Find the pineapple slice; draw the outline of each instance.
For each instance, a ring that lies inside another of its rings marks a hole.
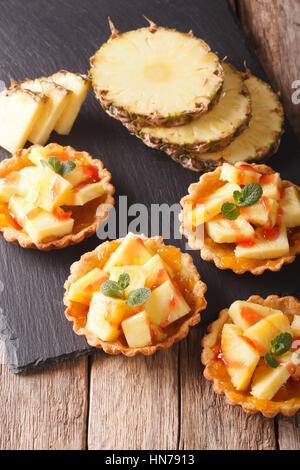
[[[262,175],[260,182],[261,185],[263,190],[263,196],[277,200],[279,200],[281,196],[282,180],[281,182],[280,174],[278,173],[271,173],[273,174],[268,174]]]
[[[223,357],[227,365],[227,371],[235,388],[240,391],[244,390],[248,387],[255,369],[260,359],[258,352],[242,338],[242,331],[238,326],[230,324],[225,324],[222,331],[221,342],[221,349]]]
[[[25,199],[18,196],[12,196],[9,202],[9,207],[17,221],[19,225],[23,227],[32,240],[36,244],[47,241],[53,238],[60,238],[72,232],[74,223],[74,219],[70,218],[64,219],[58,218],[53,214],[36,207],[35,205]]]
[[[221,215],[219,215],[214,218],[206,223],[206,230],[209,237],[213,239],[217,243],[239,243],[245,241],[254,240],[255,233],[253,227],[242,217],[238,217],[236,220],[232,221],[225,218]]]
[[[72,284],[69,290],[67,298],[71,301],[76,302],[87,305],[89,305],[93,296],[94,292],[99,291],[102,283],[108,280],[108,276],[99,268],[95,268],[89,272]]]
[[[140,288],[142,288],[145,286],[146,274],[144,269],[142,266],[138,266],[130,265],[132,266],[114,267],[110,268],[110,279],[117,282],[121,274],[127,273],[130,277],[130,284],[125,290],[125,294],[128,295],[130,291]]]
[[[145,310],[150,319],[153,323],[162,327],[166,327],[171,323],[188,314],[191,310],[178,288],[169,280],[152,291],[150,298],[145,302]]]
[[[102,196],[104,192],[103,184],[100,182],[94,183],[84,185],[74,189],[67,202],[67,204],[74,205],[82,206],[88,202]],[[70,175],[73,173],[71,171]]]
[[[127,305],[124,300],[112,298],[105,296],[100,292],[95,292],[93,295],[87,319],[86,328],[88,330],[103,341],[113,341],[117,339],[120,333],[120,327],[121,323],[128,314],[129,307]]]
[[[144,265],[152,256],[152,254],[144,244],[143,240],[139,236],[132,234],[134,233],[129,233],[115,251],[107,262],[104,267],[105,272],[109,273],[111,268],[115,266]]]
[[[142,311],[123,321],[121,325],[127,342],[129,347],[133,348],[137,348],[147,346],[152,344],[152,339],[150,322],[145,311]]]
[[[281,312],[272,314],[265,318],[259,321],[244,331],[244,337],[249,339],[254,348],[263,356],[270,348],[271,340],[281,333],[286,332],[292,334],[292,332],[288,318],[288,317]]]
[[[270,239],[258,238],[253,246],[248,246],[238,245],[235,249],[235,255],[237,258],[244,257],[242,258],[259,259],[271,259],[280,257],[285,256],[289,254],[289,244],[287,236],[287,232],[285,226],[281,226],[278,236],[275,240]]]
[[[291,353],[289,352],[284,355],[280,357],[280,364],[278,367],[273,369],[269,367],[262,361],[255,371],[252,382],[251,394],[256,398],[263,400],[271,400],[290,377],[289,368],[285,366],[291,362]]]
[[[70,92],[66,89],[44,78],[40,78],[35,80],[28,80],[22,83],[21,86],[24,90],[29,90],[33,92],[38,92],[48,97],[48,99],[42,115],[40,117],[36,122],[27,139],[34,144],[44,145],[48,139],[64,109],[67,104]]]
[[[49,166],[45,165],[40,167],[39,176],[34,186],[30,190],[27,195],[27,200],[37,206],[47,211],[51,212],[61,205],[66,205],[71,197],[72,185],[61,176],[53,171]]]
[[[221,208],[224,202],[228,201],[233,203],[233,192],[242,190],[237,184],[227,183],[209,196],[201,199],[197,201],[197,205],[195,209],[189,213],[189,219],[191,219],[187,221],[195,227],[210,220],[221,212]]]
[[[57,84],[67,89],[72,91],[66,106],[64,110],[55,125],[55,130],[58,134],[67,135],[69,134],[78,115],[81,107],[85,99],[90,86],[90,81],[88,77],[84,75],[67,72],[62,70],[49,77],[49,80],[53,81]]]
[[[27,92],[18,86],[13,86],[13,87],[0,93],[0,120],[1,124],[0,129],[0,145],[8,151],[12,153],[18,149],[23,148],[34,126],[41,118],[44,113],[47,106],[47,99],[46,97],[36,93]]]
[[[162,284],[166,281],[170,279],[170,276],[173,277],[173,272],[171,268],[166,264],[158,254],[155,254],[149,261],[143,265],[144,272],[146,273],[145,287],[149,288],[154,289]]]
[[[226,163],[225,162],[222,166],[220,178],[221,180],[240,185],[246,185],[250,183],[259,183],[260,177],[262,175],[249,165],[245,165],[244,163],[240,163],[240,165],[236,164],[236,166]]]
[[[207,44],[191,35],[187,35],[178,31],[152,25],[148,28],[143,28],[118,35],[115,30],[109,41],[100,48],[91,60],[92,67],[90,73],[94,90],[104,109],[115,118],[136,124],[163,125],[181,124],[206,111],[217,97],[223,84],[223,71],[217,56],[211,52]]]
[[[232,320],[243,332],[261,320],[273,314],[283,313],[279,310],[246,301],[235,301],[230,307],[228,311],[229,315]]]
[[[240,210],[241,215],[247,220],[254,225],[259,226],[268,226],[266,227],[271,228],[276,224],[279,206],[278,202],[274,199],[270,199],[263,196],[260,201],[253,205],[248,207],[241,207]]]
[[[292,331],[294,336],[300,337],[300,316],[298,315],[294,315],[294,317],[293,321],[291,325]]]
[[[286,225],[286,227],[295,227],[300,226],[300,199],[298,191],[293,185],[289,187],[285,188],[283,197],[280,203],[281,208],[283,212],[282,217],[282,223]]]

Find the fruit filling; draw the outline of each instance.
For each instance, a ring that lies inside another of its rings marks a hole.
[[[166,260],[166,255],[163,248],[156,252],[141,238],[136,235],[129,233],[110,255],[102,268],[94,267],[73,283],[69,289],[67,295],[68,301],[85,305],[88,310],[85,328],[90,333],[100,340],[108,342],[121,341],[131,348],[141,348],[161,342],[168,336],[168,326],[190,313],[191,309],[181,288],[175,280],[174,267],[178,261],[176,257],[177,251],[172,255],[171,247],[165,247],[172,259],[169,264]]]
[[[76,210],[92,201],[98,201],[104,193],[104,189],[100,179],[98,166],[92,164],[90,160],[86,159],[83,153],[73,151],[70,147],[65,147],[55,144],[50,144],[46,147],[36,146],[30,148],[17,170],[9,173],[0,179],[0,207],[1,217],[0,221],[1,227],[12,227],[26,233],[35,244],[43,243],[51,240],[58,239],[73,232],[74,228]]]

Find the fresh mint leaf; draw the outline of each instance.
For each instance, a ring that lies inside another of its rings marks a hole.
[[[133,307],[138,306],[146,302],[150,296],[152,291],[148,288],[140,288],[134,290],[130,292],[126,301],[128,305]]]
[[[222,214],[226,219],[233,220],[237,219],[240,213],[239,209],[235,204],[228,202],[226,202],[222,205],[221,210]]]
[[[59,159],[55,156],[50,156],[48,159],[48,163],[51,168],[57,173],[60,173],[61,169],[61,163]]]
[[[121,289],[125,289],[129,286],[130,282],[130,276],[126,273],[124,273],[120,275],[118,280],[118,284]]]
[[[124,298],[124,290],[119,286],[117,282],[110,280],[108,280],[103,283],[100,290],[103,295],[110,297],[122,299]]]
[[[242,201],[243,203],[243,197],[242,192],[238,191],[234,191],[233,193],[233,197],[236,204],[239,205]]]
[[[73,162],[68,160],[61,163],[60,174],[64,177],[68,176],[68,174],[69,174],[76,168],[76,164]]]
[[[279,363],[277,359],[272,356],[270,352],[267,352],[264,357],[264,359],[267,365],[272,368],[277,368],[279,365]]]
[[[293,339],[291,334],[289,333],[282,333],[277,336],[271,341],[271,352],[277,356],[280,356],[284,354],[289,351],[292,345]]]
[[[250,183],[245,186],[244,187],[241,192],[241,198],[239,195],[239,202],[237,202],[238,205],[244,207],[251,206],[258,202],[262,196],[263,192],[261,185],[257,183]]]

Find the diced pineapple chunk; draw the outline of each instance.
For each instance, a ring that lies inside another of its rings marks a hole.
[[[271,340],[280,334],[286,332],[291,334],[292,332],[288,317],[281,312],[267,316],[268,317],[261,320],[243,332],[244,336],[250,339],[253,346],[259,353],[262,356],[268,351],[270,350],[270,346]]]
[[[235,249],[235,256],[239,258],[241,257],[245,258],[256,259],[269,259],[281,257],[289,254],[289,244],[287,236],[287,232],[285,226],[281,226],[280,231],[278,237],[274,240],[270,240],[262,238],[258,238],[253,246],[240,246],[238,245]]]
[[[76,188],[73,190],[69,200],[68,204],[73,205],[77,205],[81,206],[94,199],[98,198],[102,196],[104,192],[103,184],[100,182],[96,183],[94,183],[83,185],[82,187]]]
[[[19,172],[12,172],[5,177],[0,179],[0,202],[8,202],[12,195],[16,193],[17,187],[19,183],[20,177]]]
[[[248,207],[241,207],[240,212],[243,217],[251,223],[257,226],[268,226],[268,228],[272,228],[276,223],[279,205],[277,201],[273,199],[269,199],[263,196],[260,201],[253,205]]]
[[[239,242],[253,240],[255,233],[253,228],[243,217],[239,217],[235,220],[232,221],[225,218],[220,214],[206,223],[206,230],[208,235],[217,243],[237,243]]]
[[[38,208],[33,204],[25,199],[18,196],[12,196],[9,202],[9,208],[13,213],[19,225],[23,227],[34,243],[40,243],[55,238],[60,238],[72,232],[74,223],[74,221],[71,217],[65,220],[55,217],[55,215]]]
[[[255,397],[262,400],[271,400],[288,379],[290,376],[289,370],[286,366],[291,360],[291,353],[286,353],[285,355],[280,357],[280,365],[276,368],[270,368],[263,360],[257,369],[254,374],[252,384],[251,394]]]
[[[145,311],[142,311],[123,321],[121,325],[127,342],[129,347],[135,348],[147,346],[152,344],[151,331],[150,322]]]
[[[84,166],[76,165],[76,168],[68,174],[65,178],[67,181],[71,183],[73,187],[75,187],[88,180],[88,176],[84,170],[85,167]]]
[[[291,325],[291,326],[294,336],[300,337],[300,315],[294,315],[293,321]]]
[[[173,284],[170,279],[152,291],[151,295],[145,304],[145,310],[150,319],[153,323],[162,327],[165,327],[171,323],[188,314],[191,309],[180,292]]]
[[[47,141],[56,124],[67,104],[69,95],[71,92],[55,83],[43,78],[41,78],[34,80],[27,80],[21,84],[21,88],[28,90],[41,93],[49,98],[44,108],[43,113],[36,122],[28,138],[29,141],[35,144],[44,145]]]
[[[283,313],[279,310],[275,309],[250,302],[246,301],[235,301],[230,307],[228,311],[230,317],[236,325],[244,331],[266,317],[277,313]]]
[[[37,206],[47,211],[52,212],[56,208],[62,205],[66,205],[70,198],[71,197],[72,185],[61,176],[53,171],[48,165],[40,165],[40,175],[36,182],[35,186],[27,193],[27,200]]]
[[[152,289],[158,287],[173,276],[173,272],[171,268],[166,264],[158,254],[156,254],[146,263],[143,266],[146,276],[145,287],[152,288]]]
[[[70,288],[67,296],[69,301],[77,302],[88,305],[90,304],[94,292],[99,291],[102,283],[108,280],[108,276],[99,268],[95,268],[89,272],[72,284]]]
[[[117,249],[112,255],[104,267],[104,272],[109,272],[112,266],[144,265],[152,256],[152,254],[150,251],[145,245],[143,241],[139,236],[129,233],[124,239]]]
[[[127,305],[123,300],[107,297],[99,292],[95,292],[93,295],[88,314],[86,329],[88,330],[104,341],[113,341],[117,339],[120,333],[120,326],[123,319],[127,316],[129,307]]]
[[[279,200],[280,199],[282,183],[279,173],[274,173],[270,174],[267,174],[262,176],[260,182],[261,185],[263,190],[263,196],[277,200]]]
[[[38,179],[40,175],[40,169],[36,167],[25,167],[19,171],[19,180],[17,185],[16,192],[19,196],[26,197],[29,191],[35,186]]]
[[[65,71],[60,71],[49,77],[49,79],[62,86],[72,91],[66,107],[62,114],[55,125],[55,129],[57,133],[65,135],[69,134],[78,114],[83,103],[85,99],[90,86],[90,80],[86,76]]]
[[[220,178],[221,180],[240,185],[246,185],[253,182],[258,183],[262,175],[249,165],[234,166],[228,163],[223,163]]]
[[[130,277],[130,282],[129,286],[125,289],[125,293],[127,296],[129,292],[136,289],[145,287],[146,274],[142,266],[138,266],[130,265],[132,266],[114,267],[110,268],[110,279],[117,282],[121,274],[127,273]]]
[[[227,365],[227,370],[230,376],[232,383],[237,390],[244,390],[248,387],[255,369],[259,361],[260,357],[258,353],[251,345],[244,341],[242,335],[242,331],[238,326],[231,324],[225,324],[222,331],[221,342],[221,349],[223,357]]]
[[[188,221],[192,226],[196,227],[199,225],[208,221],[220,213],[223,203],[227,201],[232,202],[233,200],[233,192],[242,190],[238,184],[227,183],[209,196],[201,199],[197,203],[196,208],[189,213],[190,220]]]
[[[0,145],[8,151],[12,153],[18,149],[23,148],[35,124],[42,116],[47,105],[47,98],[33,93],[26,92],[18,87],[13,87],[12,89],[6,90],[0,93],[0,120],[1,124],[0,129]]]
[[[282,217],[282,223],[286,225],[286,227],[295,227],[300,226],[300,199],[298,191],[295,187],[291,186],[286,188],[285,188],[283,197],[280,203],[281,208],[283,212]]]
[[[35,146],[37,147],[33,147],[28,155],[28,159],[38,167],[41,161],[41,160],[46,161],[47,161],[49,156],[50,156],[49,150],[50,149],[39,146]]]

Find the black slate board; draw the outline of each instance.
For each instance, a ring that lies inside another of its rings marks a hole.
[[[195,35],[204,38],[221,57],[226,56],[237,67],[242,69],[244,60],[253,72],[264,79],[264,74],[249,46],[245,35],[225,0],[84,0],[12,0],[1,3],[0,54],[0,79],[8,83],[11,76],[18,80],[52,74],[61,68],[84,73],[89,67],[89,58],[108,37],[107,17],[111,16],[120,32],[145,25],[142,13],[159,24],[185,31],[193,30]],[[69,266],[85,252],[94,249],[100,241],[95,237],[77,246],[56,252],[43,253],[33,250],[25,250],[0,240],[1,271],[0,278],[3,284],[3,290],[0,300],[0,330],[5,343],[8,362],[12,372],[21,372],[31,368],[84,354],[91,351],[84,340],[73,333],[71,326],[65,319],[62,301],[64,282],[69,273]],[[70,135],[66,137],[53,134],[50,140],[65,145],[69,144],[78,149],[85,149],[95,157],[103,159],[105,165],[112,173],[118,195],[128,195],[128,205],[136,202],[146,204],[149,208],[151,203],[177,203],[186,192],[189,184],[197,180],[199,175],[184,169],[161,152],[149,149],[133,136],[118,122],[108,117],[101,109],[91,92]],[[194,259],[203,279],[208,285],[208,308],[202,317],[205,322],[213,320],[221,308],[228,305],[235,299],[244,299],[254,293],[265,296],[271,293],[282,295],[300,293],[298,277],[300,258],[291,265],[286,266],[278,273],[269,272],[258,277],[248,274],[239,277],[230,271],[220,271],[212,264],[201,261],[198,254],[193,254]],[[289,125],[279,152],[269,163],[285,177],[300,184],[300,147]],[[184,247],[185,241],[171,240],[169,242]],[[0,159],[9,156],[4,150],[0,149]]]

